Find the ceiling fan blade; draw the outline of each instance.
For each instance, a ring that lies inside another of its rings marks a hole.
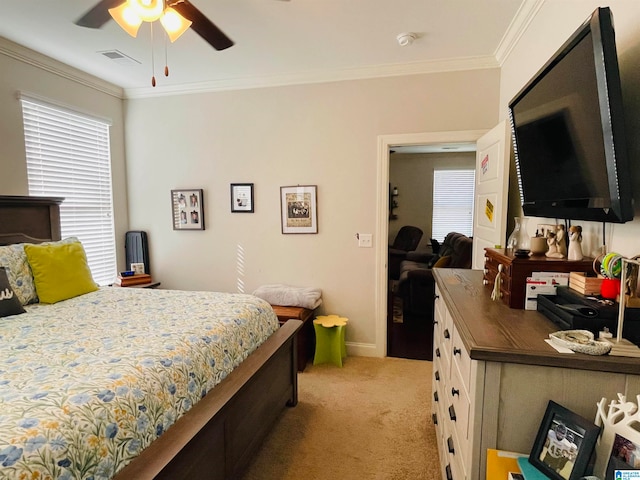
[[[214,48],[217,50],[223,50],[234,45],[234,42],[228,37],[201,12],[192,4],[186,0],[178,1],[170,5],[181,15],[192,22],[191,28]]]
[[[99,28],[112,18],[108,11],[110,9],[122,4],[126,0],[101,0],[74,23],[80,26],[91,28]]]

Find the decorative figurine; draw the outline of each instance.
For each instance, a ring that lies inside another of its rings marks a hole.
[[[564,258],[564,255],[558,251],[558,245],[556,235],[553,231],[549,230],[547,232],[547,239],[548,249],[544,256],[551,258]]]
[[[568,260],[578,261],[583,259],[583,255],[581,246],[582,236],[582,226],[571,226],[569,229],[569,241]]]
[[[566,234],[565,227],[562,223],[556,226],[556,241],[558,252],[562,255],[556,258],[567,258],[567,253]]]

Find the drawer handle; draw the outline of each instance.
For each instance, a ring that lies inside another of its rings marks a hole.
[[[432,415],[432,421],[434,425],[438,425],[437,416],[436,412],[435,414],[434,412]]]
[[[452,437],[449,437],[447,440],[447,446],[449,453],[454,454],[455,454],[455,451]]]
[[[441,356],[439,348],[436,348],[435,355],[436,353],[436,357],[440,357]]]
[[[439,401],[438,394],[437,390],[436,393],[435,391],[433,395],[434,397],[434,401],[437,402]]]
[[[458,395],[459,397],[460,392],[459,390],[454,388],[455,387],[452,387],[451,392],[452,396]]]
[[[434,298],[433,296],[434,300],[440,299],[439,298],[441,297],[437,294],[434,294]]]
[[[434,326],[438,324],[438,321],[437,320],[433,320],[433,324]]]
[[[435,373],[435,377],[436,381],[439,381],[440,379],[439,371],[436,371]]]
[[[454,347],[453,350],[453,355],[461,355],[461,351],[462,352],[460,348]]]
[[[448,330],[449,329],[445,329],[443,333],[444,338],[448,339],[450,338],[450,334]]]
[[[449,407],[449,415],[451,420],[455,422],[457,418],[455,413],[455,409],[454,409],[453,405]]]
[[[453,480],[453,478],[450,465],[447,465],[445,468],[446,475],[446,479],[449,480]]]

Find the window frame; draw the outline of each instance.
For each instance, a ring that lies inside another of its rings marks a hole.
[[[447,234],[454,231],[472,237],[473,233],[474,219],[475,187],[475,168],[435,168],[433,174],[432,219],[431,223],[432,231],[431,237],[439,241],[443,241]],[[461,196],[459,192],[471,189],[470,195]],[[463,222],[459,221],[463,217]]]
[[[117,263],[113,201],[113,186],[111,168],[110,135],[111,121],[29,95],[21,94],[19,98],[22,106],[24,136],[29,194],[35,196],[61,197],[65,199],[60,206],[61,234],[63,238],[75,236],[82,242],[94,280],[101,285],[111,284],[117,275]]]

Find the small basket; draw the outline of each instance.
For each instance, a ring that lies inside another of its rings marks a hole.
[[[551,342],[559,346],[567,348],[575,352],[593,355],[603,355],[609,353],[612,347],[611,343],[604,341],[600,341],[594,340],[594,336],[590,331],[584,330],[568,330],[564,331],[560,331],[549,334]]]

